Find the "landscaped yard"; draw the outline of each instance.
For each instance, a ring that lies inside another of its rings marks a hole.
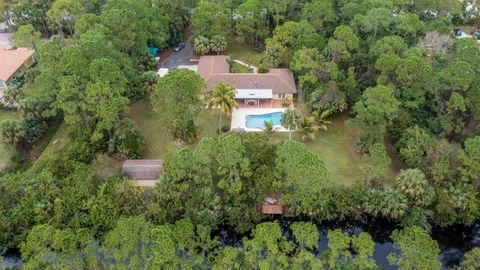
[[[230,72],[233,73],[253,73],[253,71],[247,67],[243,65],[236,63],[232,63],[230,66]]]
[[[320,131],[317,135],[315,140],[304,142],[308,150],[318,155],[320,159],[324,162],[333,180],[350,186],[356,179],[364,179],[366,175],[363,171],[362,167],[366,164],[361,155],[357,150],[355,145],[356,139],[359,134],[359,129],[355,126],[345,124],[349,117],[347,112],[337,117],[331,119],[332,123],[329,127],[327,131]],[[391,185],[395,177],[399,170],[399,163],[394,156],[392,163],[384,180],[385,185]],[[278,143],[288,139],[288,133],[282,133],[278,132],[272,136],[273,140]],[[295,135],[292,137],[297,140],[301,140]]]
[[[172,137],[161,123],[159,115],[150,109],[147,102],[143,100],[131,103],[131,109],[128,116],[135,121],[137,127],[141,129],[145,137],[146,142],[145,151],[143,157],[144,159],[166,158],[168,154],[173,153],[177,147]],[[218,127],[219,110],[211,111],[203,110],[194,123],[199,127],[199,139],[208,136],[216,136],[216,131]],[[191,144],[195,145],[196,143]]]
[[[356,179],[364,179],[366,175],[363,171],[362,167],[367,163],[358,152],[355,145],[356,139],[360,132],[358,128],[353,125],[346,125],[349,115],[345,113],[333,119],[328,131],[320,131],[315,140],[304,142],[309,150],[318,155],[325,164],[329,171],[333,180],[350,186]],[[129,117],[133,119],[138,127],[142,130],[146,140],[146,145],[143,157],[147,159],[164,158],[175,151],[177,147],[172,137],[161,123],[158,114],[149,109],[146,101],[137,101],[131,105]],[[198,142],[202,137],[211,136],[216,136],[216,130],[218,127],[218,111],[212,112],[207,110],[202,111],[195,123],[200,128],[200,132]],[[391,185],[400,168],[401,164],[394,155],[390,155],[393,161],[384,180],[385,185]],[[283,133],[277,132],[272,135],[273,142],[278,143],[288,139],[288,133],[284,132]],[[296,134],[292,138],[299,140]],[[194,142],[191,146],[197,145]]]
[[[13,151],[8,149],[0,142],[0,170],[4,168],[14,153]],[[0,125],[3,121],[8,120],[20,119],[21,117],[20,113],[11,111],[6,111],[0,110]]]
[[[259,65],[263,57],[263,53],[261,52],[252,50],[247,42],[242,44],[237,41],[235,37],[231,36],[227,38],[228,45],[226,50],[222,54],[231,56],[231,59],[237,59],[245,62],[252,65],[257,66]]]

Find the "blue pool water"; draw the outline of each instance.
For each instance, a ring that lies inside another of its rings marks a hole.
[[[245,126],[248,128],[263,128],[264,126],[264,122],[267,121],[271,121],[273,124],[273,126],[280,126],[281,124],[281,119],[283,112],[277,112],[273,113],[264,114],[256,115],[247,115],[245,121]]]

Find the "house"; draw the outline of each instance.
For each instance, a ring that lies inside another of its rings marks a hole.
[[[3,95],[4,91],[6,91],[9,85],[12,85],[33,62],[33,57],[34,51],[28,48],[18,48],[14,49],[10,46],[6,45],[0,45],[0,99]]]
[[[291,101],[297,92],[294,77],[290,70],[280,68],[274,69],[270,69],[268,73],[230,73],[229,56],[221,55],[216,56],[201,56],[199,62],[197,72],[206,81],[206,87],[204,90],[204,96],[207,96],[209,92],[213,89],[216,84],[223,81],[234,86],[236,90],[236,94],[235,98],[241,107],[282,107],[282,101],[286,99]]]
[[[138,159],[140,160],[125,160],[122,167],[122,171],[126,177],[132,180],[136,180],[135,186],[154,186],[158,180],[163,167],[163,161],[158,159],[152,160]]]

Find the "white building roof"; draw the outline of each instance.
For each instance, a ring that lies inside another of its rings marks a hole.
[[[272,89],[237,89],[236,92],[235,99],[272,99],[273,97]]]
[[[169,69],[167,68],[160,68],[157,72],[157,73],[160,77],[164,77],[169,71]]]

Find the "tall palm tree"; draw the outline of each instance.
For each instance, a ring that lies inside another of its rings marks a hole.
[[[228,84],[222,81],[216,85],[211,93],[209,97],[207,106],[209,109],[219,107],[221,111],[219,119],[219,132],[221,133],[222,122],[223,118],[223,114],[230,118],[233,108],[239,108],[239,105],[235,99],[236,90],[233,86]]]
[[[286,109],[282,115],[281,121],[281,125],[289,130],[289,140],[291,140],[291,132],[297,128],[299,120],[299,116],[300,118],[298,111],[295,109],[287,109],[287,111]]]
[[[302,118],[298,124],[298,132],[300,133],[302,140],[306,140],[309,139],[313,140],[315,139],[315,135],[316,127],[314,126],[314,122],[311,118],[303,117]]]

